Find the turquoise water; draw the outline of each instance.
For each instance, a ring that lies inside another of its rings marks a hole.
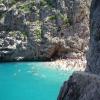
[[[56,100],[61,86],[63,84],[64,80],[68,79],[72,72],[71,71],[67,72],[62,71],[55,69],[51,69],[47,67],[43,67],[46,66],[44,63],[40,63],[36,62],[37,63],[12,63],[0,64],[0,100]]]

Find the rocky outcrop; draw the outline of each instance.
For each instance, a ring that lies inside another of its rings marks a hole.
[[[4,0],[0,1],[0,50],[0,61],[11,60],[25,60],[25,59],[29,60],[46,59],[44,60],[50,59],[55,57],[68,56],[73,53],[78,56],[80,55],[84,55],[88,48],[87,46],[88,42],[89,34],[89,9],[91,0],[61,0],[63,1],[57,0],[39,0],[37,3],[37,0],[29,0],[31,1],[23,0],[17,0],[19,1],[14,0],[8,1]],[[10,54],[10,59],[9,57]]]
[[[100,80],[99,76],[93,75],[95,74],[90,74],[82,72],[77,72],[75,73],[71,76],[67,82],[64,82],[63,86],[62,87],[57,100],[100,100]]]
[[[90,22],[90,31],[91,29],[90,36],[90,40],[89,51],[87,57],[87,62],[88,60],[87,67],[86,71],[96,74],[98,74],[99,76],[100,72],[100,1],[96,0],[93,0],[92,3],[91,7]]]
[[[87,57],[87,65],[86,72],[76,72],[70,77],[68,81],[64,82],[64,85],[62,87],[58,97],[58,100],[100,100],[100,75],[99,77],[100,73],[100,53],[99,55],[100,49],[100,28],[99,30],[100,26],[100,1],[96,0],[92,0],[91,10],[90,19],[90,42],[89,49]],[[86,73],[87,72],[89,73]]]

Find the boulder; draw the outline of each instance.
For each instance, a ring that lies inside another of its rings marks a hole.
[[[57,100],[100,100],[100,77],[96,75],[92,74],[90,74],[83,72],[77,72],[73,73],[72,77],[71,75],[68,81],[65,81],[61,89]]]

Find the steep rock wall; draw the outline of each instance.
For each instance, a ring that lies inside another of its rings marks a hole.
[[[99,50],[100,46],[100,43],[99,45],[100,39],[100,28],[99,30],[100,26],[99,28],[100,22],[100,1],[96,0],[92,0],[90,16],[90,42],[89,49],[87,57],[87,67],[86,69],[87,73],[85,72],[77,72],[73,73],[73,74],[69,79],[68,81],[65,81],[60,91],[58,98],[58,100],[100,100],[100,76],[99,78],[100,72],[100,57],[99,53],[100,49]]]
[[[11,0],[8,2],[4,0],[1,0],[0,3],[0,61],[6,61],[11,60],[9,61],[16,60],[40,60],[38,59],[47,60],[55,57],[68,56],[75,56],[75,57],[84,55],[88,48],[87,46],[88,42],[89,34],[89,14],[90,0],[39,0],[41,1],[33,0],[28,1],[26,0]]]
[[[87,62],[87,67],[86,71],[96,74],[98,74],[99,76],[100,72],[100,1],[96,0],[93,0],[92,3],[91,7],[90,22],[90,42],[89,49],[87,57],[88,64]]]

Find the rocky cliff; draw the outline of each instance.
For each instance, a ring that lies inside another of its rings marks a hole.
[[[88,47],[87,46],[89,35],[89,13],[90,1],[92,0],[8,0],[10,1],[4,0],[0,0],[0,61],[6,61],[33,60],[37,60],[41,59],[44,60],[50,60],[51,58],[65,56],[73,56],[78,57],[76,56],[81,56],[86,52]]]
[[[100,1],[94,0],[93,1],[91,7],[90,22],[90,27],[91,31],[90,34],[91,32],[90,39],[91,37],[90,41],[89,50],[87,57],[87,62],[88,60],[87,67],[86,71],[96,74],[98,74],[99,76],[100,72]]]
[[[86,72],[77,72],[72,75],[69,80],[64,83],[59,94],[58,99],[59,100],[100,100],[100,75],[99,77],[100,73],[100,53],[99,55],[100,49],[100,28],[99,30],[100,26],[100,1],[98,0],[92,0],[90,17],[90,40],[89,49],[87,57],[87,65]]]
[[[67,82],[64,82],[64,83],[63,87],[62,87],[57,100],[100,100],[100,77],[97,76],[97,75],[85,73],[83,72],[77,72],[73,74]]]

